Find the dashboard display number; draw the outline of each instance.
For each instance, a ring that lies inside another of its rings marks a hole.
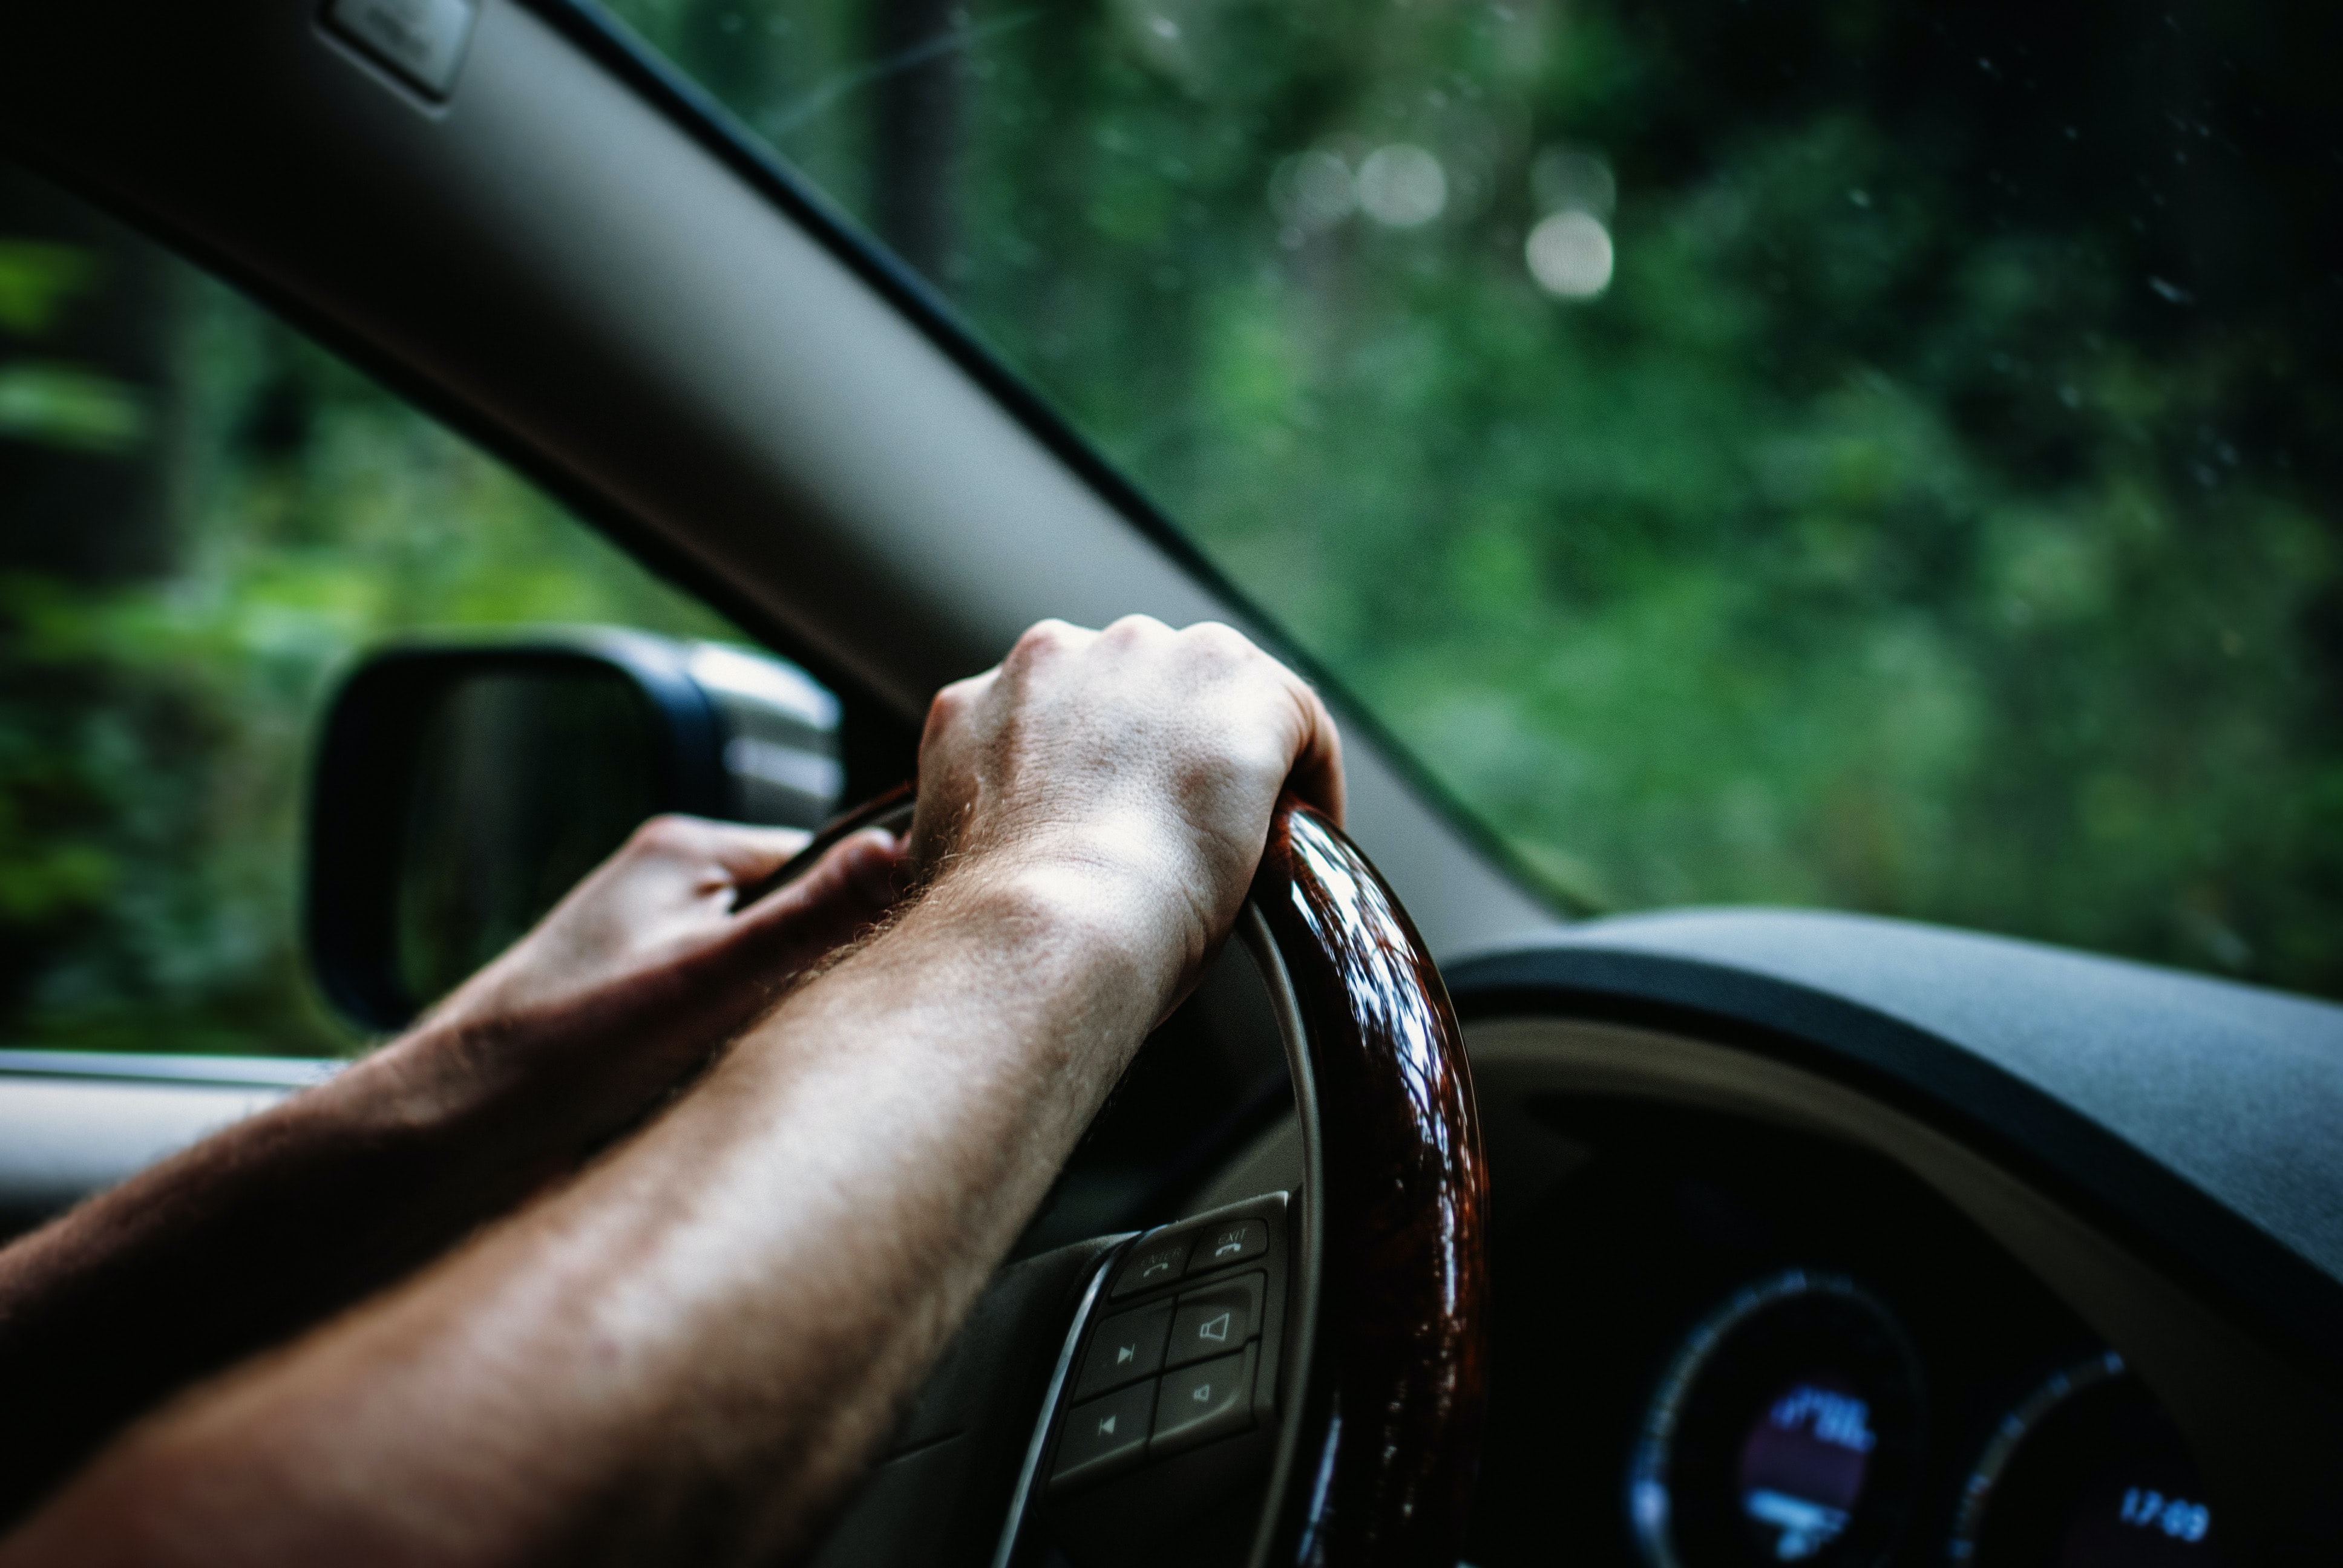
[[[1946,1557],[1952,1568],[2041,1565],[2045,1568],[2205,1568],[2213,1559],[2214,1520],[2186,1444],[2155,1399],[2111,1351],[2056,1372],[2002,1420],[1970,1474]]]
[[[2167,1496],[2154,1488],[2127,1487],[2118,1512],[2118,1518],[2125,1523],[2159,1530],[2171,1538],[2193,1543],[2203,1540],[2209,1530],[2210,1513],[2207,1505]]]
[[[1796,1382],[1771,1402],[1743,1443],[1738,1470],[1741,1505],[1768,1558],[1785,1563],[1810,1559],[1841,1533],[1862,1493],[1870,1455],[1878,1441],[1870,1425],[1870,1403],[1834,1375],[1819,1374]]]
[[[1906,1525],[1917,1479],[1924,1420],[1919,1366],[1899,1325],[1881,1302],[1843,1276],[1794,1269],[1740,1288],[1687,1335],[1654,1392],[1631,1469],[1627,1499],[1630,1528],[1648,1568],[1723,1568],[1776,1563],[1815,1563],[1819,1568],[1871,1568],[1888,1560]]]

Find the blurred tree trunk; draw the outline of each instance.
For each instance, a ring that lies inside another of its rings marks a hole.
[[[968,25],[966,14],[951,0],[877,0],[872,11],[874,55],[884,64],[931,48],[932,55],[882,77],[873,96],[872,211],[880,237],[923,276],[944,283],[956,240],[953,186],[960,138],[960,49],[938,46]]]
[[[155,576],[169,568],[174,552],[166,412],[172,378],[172,288],[167,257],[134,232],[13,165],[0,163],[0,263],[12,268],[0,317],[0,387],[5,387],[18,417],[0,422],[0,570],[35,570],[92,583]],[[42,434],[22,416],[28,387],[75,375],[88,378],[89,393],[136,415],[137,430],[100,443]]]

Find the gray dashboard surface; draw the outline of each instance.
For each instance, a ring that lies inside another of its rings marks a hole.
[[[1500,1011],[1525,994],[1569,995],[1611,1011],[1652,1009],[1743,1026],[1760,1048],[1803,1051],[1812,1062],[1855,1076],[2052,1183],[2055,1195],[2118,1221],[2128,1241],[2254,1306],[2266,1320],[2343,1368],[2343,1008],[2229,982],[2026,942],[1871,917],[1754,909],[1687,910],[1592,922],[1450,966],[1449,983],[1467,1011]]]

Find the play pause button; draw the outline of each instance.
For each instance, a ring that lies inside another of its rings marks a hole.
[[[1106,1391],[1154,1374],[1161,1366],[1173,1309],[1167,1304],[1120,1314],[1103,1321],[1092,1335],[1071,1397],[1079,1402]]]
[[[1052,1476],[1053,1483],[1063,1484],[1107,1474],[1137,1462],[1145,1448],[1154,1411],[1157,1384],[1150,1381],[1073,1408],[1065,1419]]]

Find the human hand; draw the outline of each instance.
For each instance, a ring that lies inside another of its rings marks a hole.
[[[1129,617],[1099,633],[1049,620],[1030,628],[999,667],[943,689],[931,706],[921,747],[920,793],[909,855],[922,875],[938,879],[995,868],[1073,885],[1091,910],[1132,909],[1147,922],[1140,940],[1166,944],[1173,960],[1165,1003],[1184,991],[1234,920],[1261,857],[1276,797],[1287,785],[1340,821],[1344,794],[1339,736],[1328,711],[1308,685],[1232,628],[1210,622],[1177,631],[1147,617]]]
[[[735,1032],[800,974],[888,910],[901,849],[890,834],[873,829],[835,844],[806,874],[743,910],[734,909],[739,891],[769,877],[808,843],[804,832],[667,815],[648,821],[513,946],[428,1010],[409,1039],[460,1042],[460,1055],[478,1070],[508,1080],[558,1079],[591,1121],[624,1118]]]

